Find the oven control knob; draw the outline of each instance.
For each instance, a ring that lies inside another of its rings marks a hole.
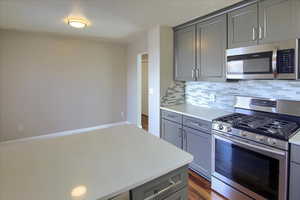
[[[219,124],[218,128],[219,130],[223,130],[224,128],[222,124]]]
[[[268,141],[269,144],[272,145],[276,145],[277,144],[277,140],[275,139],[269,138]]]
[[[245,132],[241,132],[240,135],[244,137],[247,137],[249,135]]]
[[[232,130],[232,128],[230,127],[225,127],[225,131],[227,132],[231,132]]]
[[[260,142],[263,142],[265,138],[264,136],[256,136],[256,140]]]

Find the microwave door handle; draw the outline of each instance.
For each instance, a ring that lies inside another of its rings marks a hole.
[[[256,29],[253,25],[252,30],[252,40],[255,41],[256,39]]]
[[[277,53],[278,49],[276,47],[273,51],[272,58],[272,70],[274,77],[275,79],[277,75]]]

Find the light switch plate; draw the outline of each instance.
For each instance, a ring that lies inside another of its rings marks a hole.
[[[149,88],[149,95],[153,95],[154,93],[154,92],[153,88]]]

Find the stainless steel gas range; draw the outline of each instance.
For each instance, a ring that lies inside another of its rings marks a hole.
[[[278,100],[238,96],[236,98],[235,113],[217,119],[213,121],[212,152],[213,157],[212,162],[212,188],[218,192],[231,200],[287,200],[289,145],[287,140],[298,131],[300,127],[300,102],[296,101]]]

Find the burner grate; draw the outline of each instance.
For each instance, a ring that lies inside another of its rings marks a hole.
[[[231,124],[235,128],[266,135],[283,139],[287,139],[289,135],[296,131],[299,127],[299,126],[296,122],[283,120],[274,118],[264,115],[248,115],[239,113],[235,113],[218,119],[216,120]]]

